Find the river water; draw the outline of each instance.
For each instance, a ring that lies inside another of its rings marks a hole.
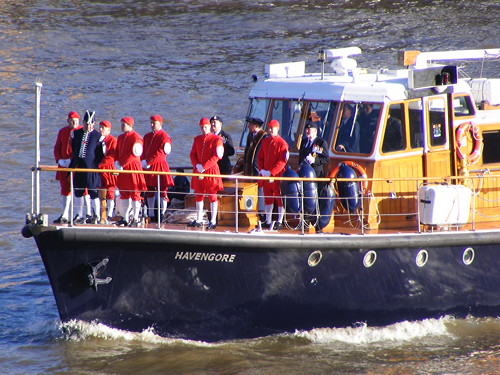
[[[136,334],[114,330],[100,325],[75,322],[64,327],[60,325],[53,296],[34,241],[20,236],[25,213],[30,211],[30,167],[34,162],[34,81],[42,81],[41,146],[41,164],[53,164],[52,149],[58,129],[63,126],[69,110],[96,110],[98,121],[107,119],[114,125],[113,134],[119,135],[119,118],[133,116],[140,135],[149,131],[149,116],[159,112],[167,121],[167,131],[173,138],[173,154],[168,158],[172,166],[187,166],[192,138],[199,133],[198,120],[204,116],[220,115],[225,121],[225,128],[237,141],[246,109],[252,74],[263,75],[265,63],[306,60],[307,70],[317,69],[316,52],[321,48],[359,46],[365,53],[358,58],[359,65],[370,67],[390,66],[401,49],[436,50],[500,47],[500,3],[496,0],[412,0],[296,1],[218,0],[157,1],[145,0],[1,0],[0,6],[0,152],[3,167],[0,179],[0,372],[7,374],[431,374],[492,374],[500,372],[500,318],[456,320],[452,318],[401,323],[382,328],[360,326],[341,329],[322,329],[264,338],[210,344],[161,338],[150,332]],[[59,186],[53,175],[42,176],[42,211],[49,214],[51,220],[59,215]]]

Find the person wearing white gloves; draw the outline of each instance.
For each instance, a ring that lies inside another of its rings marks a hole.
[[[172,148],[172,140],[162,127],[163,123],[163,118],[157,114],[150,117],[151,132],[144,135],[144,151],[141,157],[142,161],[142,166],[145,171],[155,171],[168,172],[170,171],[168,163],[166,159],[171,152]],[[146,195],[148,210],[148,214],[149,218],[155,218],[155,197],[158,191],[158,177],[159,179],[159,185],[160,197],[157,198],[158,205],[160,208],[160,213],[159,217],[160,223],[167,208],[168,202],[167,190],[169,186],[174,186],[172,176],[168,175],[147,174],[144,175],[147,187]]]
[[[71,138],[70,136],[73,131],[82,128],[79,124],[80,115],[75,111],[70,111],[66,120],[68,125],[59,130],[54,148],[54,158],[59,168],[68,168],[73,154]],[[71,196],[69,174],[66,172],[58,171],[56,174],[56,179],[60,182],[63,212],[57,219],[52,222],[57,224],[69,224]]]
[[[284,171],[289,158],[288,145],[286,141],[279,135],[280,123],[276,120],[272,120],[267,124],[267,129],[269,136],[263,139],[261,147],[258,156],[258,162],[259,174],[264,177],[280,177]],[[281,181],[270,179],[266,181],[262,180],[258,181],[259,187],[263,187],[266,222],[262,226],[263,229],[272,229],[278,230],[282,229],[282,225],[285,211],[281,197],[280,182]],[[278,219],[273,229],[271,228],[273,210],[275,201],[277,205]]]
[[[222,139],[218,136],[211,132],[211,124],[209,119],[204,116],[199,123],[201,134],[195,137],[190,154],[191,162],[193,166],[193,173],[198,173],[202,175],[192,178],[191,186],[195,193],[196,211],[196,219],[188,224],[189,227],[202,227],[202,222],[203,214],[204,196],[207,194],[210,202],[211,216],[207,229],[215,229],[218,207],[217,192],[223,190],[223,185],[222,178],[218,177],[206,177],[202,174],[220,175],[220,171],[218,161],[224,156],[224,148]]]
[[[324,176],[323,166],[328,163],[329,159],[328,154],[328,144],[324,139],[318,136],[318,122],[308,121],[305,126],[305,135],[302,139],[299,152],[299,164],[305,162],[311,165],[315,172],[317,178],[325,177]]]
[[[142,204],[141,192],[146,190],[146,185],[144,175],[140,173],[120,173],[117,180],[117,186],[120,192],[120,211],[123,215],[116,225],[121,226],[128,226],[135,227],[139,226],[139,216]],[[124,170],[143,171],[140,158],[143,152],[143,140],[139,134],[134,130],[134,119],[131,117],[125,117],[121,119],[121,129],[123,133],[118,137],[115,155],[115,168],[118,170]],[[129,219],[132,214],[132,220]]]

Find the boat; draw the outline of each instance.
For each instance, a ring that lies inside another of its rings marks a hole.
[[[306,73],[304,61],[266,65],[264,78],[256,75],[249,96],[248,117],[279,120],[281,136],[288,142],[290,151],[289,168],[293,173],[278,178],[293,195],[294,208],[287,210],[284,227],[279,230],[260,230],[257,181],[269,178],[236,174],[225,176],[225,187],[221,195],[217,230],[187,227],[186,213],[194,206],[193,194],[186,194],[184,208],[171,213],[179,220],[148,223],[136,228],[105,225],[50,224],[47,214],[40,211],[40,174],[57,170],[55,166],[35,164],[32,168],[32,207],[22,231],[23,237],[34,238],[50,282],[62,323],[74,320],[98,322],[114,328],[135,331],[150,329],[161,336],[211,342],[264,336],[327,327],[347,327],[360,324],[379,326],[398,322],[450,316],[500,317],[500,106],[500,78],[469,78],[461,65],[499,63],[500,49],[427,52],[400,51],[394,69],[359,68],[355,56],[361,54],[360,48],[320,49],[317,58],[317,73]],[[312,118],[319,123],[319,135],[328,142],[329,163],[324,166],[325,178],[299,177],[298,153],[305,123]],[[353,123],[362,119],[371,108],[370,131],[362,130],[358,147],[350,151],[339,147],[341,117],[348,105],[354,114]],[[329,193],[307,194],[306,200],[316,199],[322,229],[305,219],[304,184],[327,185]],[[243,124],[240,146],[244,147],[249,127]],[[40,103],[41,84],[36,84],[37,109]],[[198,175],[193,173],[168,172],[190,178]]]

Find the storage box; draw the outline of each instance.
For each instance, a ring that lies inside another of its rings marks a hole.
[[[420,188],[418,194],[418,206],[420,219],[420,223],[426,225],[437,225],[441,226],[452,225],[462,225],[468,222],[470,208],[471,190],[467,187],[460,185],[427,185]]]

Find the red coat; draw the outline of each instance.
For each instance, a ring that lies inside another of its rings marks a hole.
[[[115,159],[114,158],[116,150],[117,144],[117,140],[113,135],[108,135],[103,141],[106,147],[106,151],[101,161],[98,166],[101,169],[115,169],[114,163]],[[117,180],[117,176],[110,173],[101,173],[101,187],[111,187],[116,186]]]
[[[205,170],[203,174],[220,174],[218,162],[222,157],[224,148],[222,139],[218,136],[212,133],[207,134],[203,134],[195,137],[191,151],[190,156],[193,167],[193,172],[198,173],[196,166],[197,164],[201,164]],[[206,177],[202,179],[193,176],[191,186],[195,192],[215,192],[223,190],[223,185],[222,178],[218,177]],[[219,147],[220,152],[216,152]]]
[[[54,157],[57,164],[60,159],[72,159],[73,155],[72,146],[72,139],[70,136],[72,131],[83,128],[79,126],[73,129],[68,126],[65,126],[59,130],[54,148]],[[66,180],[68,177],[68,172],[56,172],[56,180]]]
[[[278,135],[276,136],[269,136],[263,139],[260,150],[258,154],[258,170],[268,170],[272,175],[277,177],[281,176],[285,169],[288,158],[288,145],[284,139]],[[263,186],[263,181],[259,181],[259,186]]]
[[[141,157],[141,159],[146,161],[150,168],[144,170],[149,171],[157,171],[168,172],[170,171],[169,166],[166,160],[167,155],[165,151],[165,144],[172,144],[172,141],[168,134],[162,129],[158,130],[159,131],[147,133],[144,137],[144,151]],[[173,178],[169,175],[160,175],[160,186],[161,190],[166,190],[168,186],[174,186]],[[158,183],[157,175],[147,174],[145,177],[146,184],[150,187],[156,187]]]
[[[117,143],[117,147],[115,151],[115,160],[118,161],[121,166],[124,170],[129,170],[142,171],[142,167],[140,157],[142,155],[135,155],[133,151],[136,144],[143,146],[143,141],[139,134],[133,130],[126,133],[122,133],[118,138]],[[143,174],[119,174],[117,181],[117,185],[120,190],[139,191],[146,191],[146,186]]]

